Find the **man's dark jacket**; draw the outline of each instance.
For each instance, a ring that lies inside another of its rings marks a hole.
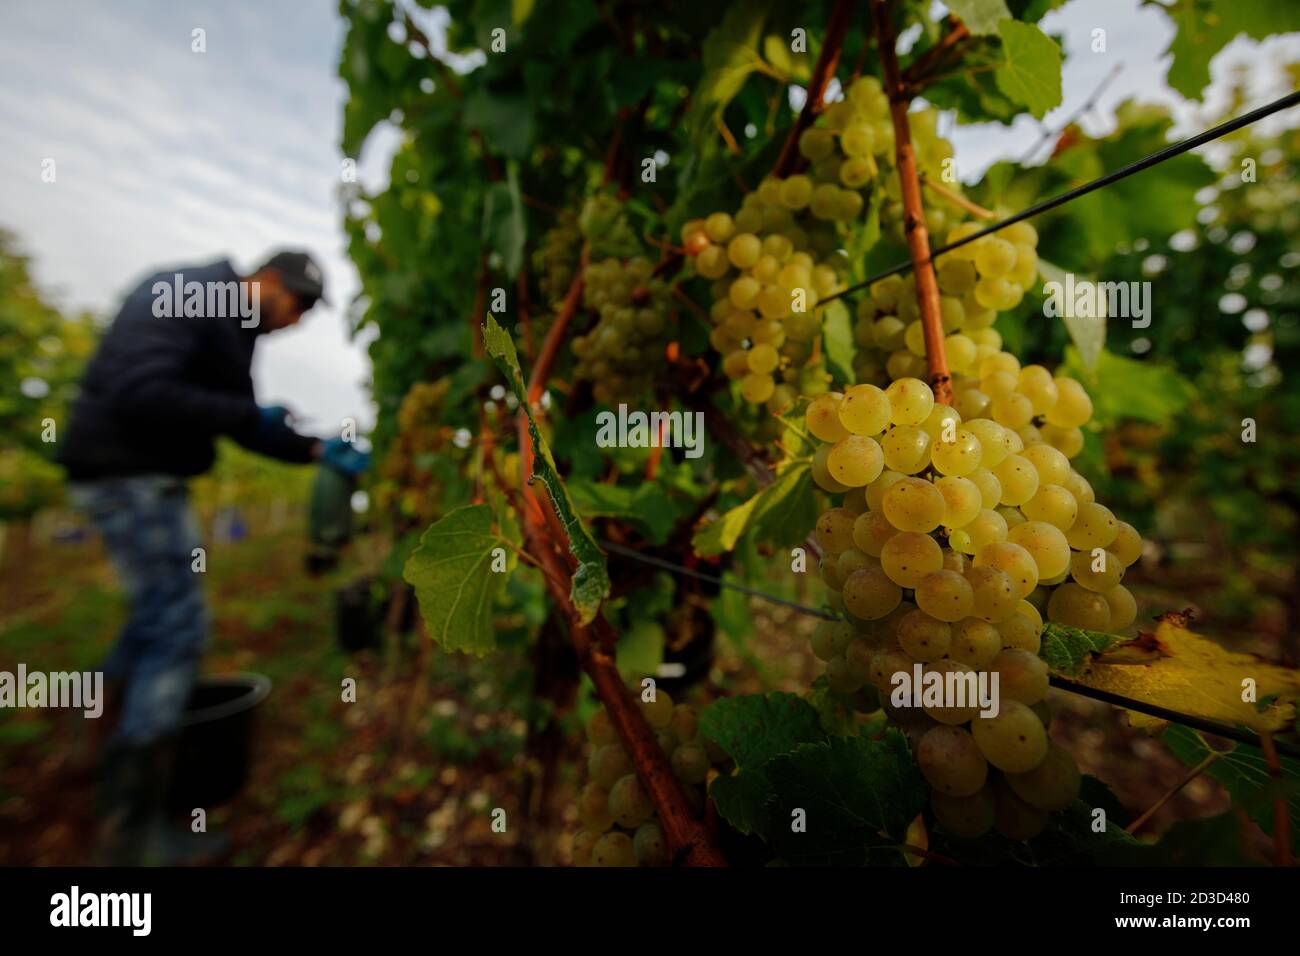
[[[283,434],[271,442],[259,428],[260,414],[254,398],[250,369],[256,337],[266,330],[263,323],[244,329],[241,316],[216,317],[156,316],[154,283],[172,285],[174,274],[181,273],[183,283],[238,282],[242,280],[227,260],[203,266],[171,270],[148,277],[129,294],[86,369],[58,457],[74,481],[144,474],[197,475],[213,464],[215,437],[225,435],[253,450],[289,461],[310,462],[314,438]]]

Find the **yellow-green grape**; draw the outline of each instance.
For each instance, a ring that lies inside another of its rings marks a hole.
[[[938,822],[943,828],[960,838],[974,839],[984,835],[992,829],[995,819],[995,801],[992,786],[988,784],[974,795],[959,797],[948,796],[936,790],[931,793],[931,807]]]
[[[827,466],[832,477],[841,484],[851,488],[865,486],[879,477],[884,467],[884,458],[879,444],[872,438],[856,434],[845,437],[836,443],[827,457]]]
[[[841,593],[845,608],[856,617],[865,620],[878,620],[896,608],[902,599],[901,589],[879,568],[867,568],[855,572],[845,580]]]
[[[819,572],[824,585],[833,590],[839,590],[842,585],[842,577],[838,571],[839,556],[833,555],[825,555],[819,563]]]
[[[632,838],[620,831],[612,831],[601,836],[592,849],[591,860],[594,865],[600,867],[631,867],[636,865],[636,856]]]
[[[1046,754],[1048,738],[1043,724],[1029,706],[1019,701],[1005,698],[1000,700],[998,715],[990,717],[979,716],[972,720],[971,731],[980,750],[991,765],[1005,772],[1024,772],[1032,769],[1042,762]]]
[[[748,366],[752,372],[760,374],[768,374],[775,370],[779,363],[780,355],[774,347],[766,343],[757,343],[748,352]]]
[[[954,400],[954,407],[965,421],[977,420],[988,412],[991,401],[988,396],[977,388],[967,388],[956,392]]]
[[[1024,524],[1027,520],[1020,509],[1010,506],[999,506],[996,511],[1003,516],[1007,523],[1008,531],[1020,524]]]
[[[854,527],[858,516],[848,509],[839,507],[829,509],[820,516],[815,526],[815,537],[824,551],[837,555],[854,547]]]
[[[1018,430],[1031,423],[1033,415],[1032,405],[1029,399],[1018,393],[1014,393],[993,398],[991,404],[991,412],[994,419],[1004,426],[1014,430]]]
[[[1036,588],[1039,578],[1037,564],[1032,555],[1022,546],[1006,539],[987,544],[975,554],[975,567],[992,566],[1006,573],[1016,590],[1018,598],[1023,599]]]
[[[643,714],[652,729],[659,730],[666,729],[670,724],[675,703],[667,692],[657,688],[652,700],[639,699],[639,703]]]
[[[1001,633],[996,626],[976,617],[967,617],[951,625],[951,634],[948,655],[952,658],[963,662],[978,670],[985,669],[1003,648],[1003,641]]]
[[[1027,841],[1041,833],[1047,826],[1049,819],[1047,812],[1027,803],[1017,796],[1004,779],[996,779],[993,784],[994,798],[994,825],[998,833],[1009,839],[1017,841]]]
[[[865,493],[865,500],[868,508],[873,511],[880,511],[882,507],[884,494],[892,484],[906,477],[903,473],[891,470],[884,470],[878,479],[867,486]]]
[[[698,714],[692,706],[685,704],[677,704],[674,708],[669,728],[676,736],[680,743],[687,743],[696,739],[698,735]]]
[[[1098,548],[1091,551],[1081,551],[1073,552],[1070,562],[1070,575],[1076,583],[1088,590],[1105,593],[1119,584],[1124,574],[1124,565],[1116,555],[1103,549]]]
[[[901,378],[888,385],[886,392],[891,404],[891,422],[897,425],[917,425],[926,420],[934,404],[933,393],[928,384],[916,378]]]
[[[826,492],[833,493],[845,493],[851,489],[840,483],[830,474],[828,461],[830,453],[834,446],[830,444],[823,444],[814,452],[810,470],[815,483]]]
[[[618,742],[598,746],[592,753],[588,761],[588,774],[591,782],[606,788],[631,771],[632,765],[629,757]]]
[[[942,290],[951,295],[960,295],[969,291],[974,287],[977,277],[975,270],[970,262],[944,255],[940,258],[937,270],[937,280]]]
[[[798,394],[791,386],[781,383],[775,386],[772,394],[766,404],[767,411],[776,416],[782,416],[791,409],[797,400]]]
[[[908,351],[919,358],[924,358],[926,354],[923,323],[919,320],[914,320],[907,325],[904,334],[904,344]]]
[[[730,266],[725,248],[714,245],[710,245],[697,255],[694,260],[696,272],[706,279],[717,279],[726,274]]]
[[[1018,359],[1009,353],[998,351],[984,359],[979,364],[977,370],[980,378],[986,378],[997,372],[1008,372],[1018,375],[1020,364]]]
[[[952,441],[945,441],[942,435],[931,447],[931,460],[936,470],[945,475],[966,476],[980,466],[982,458],[982,447],[977,437],[965,428],[957,428]]]
[[[972,616],[993,623],[1002,621],[1013,615],[1020,599],[1016,586],[1005,572],[990,565],[973,566],[966,572],[965,578],[971,586],[974,600]]]
[[[809,431],[817,438],[824,442],[834,443],[847,436],[850,431],[841,423],[839,412],[844,396],[838,392],[827,392],[814,399],[809,405],[805,414],[805,424]]]
[[[727,247],[728,261],[738,269],[748,269],[754,266],[760,257],[762,251],[761,240],[755,235],[751,233],[742,233],[733,237],[729,242]]]
[[[929,435],[918,425],[900,425],[890,429],[880,441],[886,467],[893,471],[909,474],[914,474],[925,468],[930,462],[932,442]]]
[[[1049,685],[1049,675],[1046,663],[1037,655],[1025,650],[1012,648],[1000,651],[990,665],[991,669],[999,674],[999,692],[1003,700],[1010,699],[1032,706],[1045,698]]]
[[[1000,482],[1002,490],[1001,504],[1006,505],[1018,506],[1029,500],[1037,492],[1040,482],[1038,473],[1032,464],[1021,455],[1011,454],[992,470]]]
[[[1003,276],[1012,269],[1016,260],[1015,246],[1006,240],[991,236],[979,242],[979,247],[974,258],[974,263],[981,276]]]
[[[1008,529],[1006,519],[995,511],[982,508],[978,515],[970,522],[959,530],[966,535],[965,546],[961,550],[970,555],[977,555],[992,543],[1005,541]]]
[[[1042,763],[1027,772],[1005,775],[1006,782],[1021,800],[1038,809],[1051,812],[1064,810],[1078,797],[1081,785],[1081,774],[1072,754],[1054,742],[1049,742],[1048,752]]]
[[[599,839],[599,834],[585,829],[575,834],[572,845],[572,861],[574,866],[585,867],[592,865],[592,854],[594,846]]]
[[[1062,485],[1068,478],[1072,470],[1067,457],[1058,450],[1046,444],[1038,444],[1025,448],[1019,455],[1031,463],[1039,474],[1040,484],[1053,484]]]
[[[800,135],[798,144],[801,155],[813,162],[830,156],[835,151],[835,141],[834,136],[830,131],[816,128],[808,128]]]
[[[632,838],[634,855],[638,864],[646,866],[667,866],[670,859],[667,841],[660,826],[655,821],[649,821],[638,827]]]
[[[973,590],[963,575],[947,570],[938,570],[924,577],[915,588],[915,600],[920,609],[941,621],[954,622],[971,615],[974,603]]]
[[[1056,403],[1059,392],[1057,386],[1049,370],[1040,365],[1028,365],[1019,371],[1017,389],[1031,400],[1036,415],[1043,415]]]
[[[684,743],[671,753],[671,764],[675,774],[678,778],[689,784],[699,784],[704,782],[710,767],[709,757],[704,747],[698,743]]]
[[[579,818],[586,829],[599,833],[606,831],[613,825],[614,819],[608,808],[609,791],[595,782],[588,782],[579,795],[578,806]]]
[[[1086,502],[1095,502],[1095,494],[1089,482],[1076,471],[1072,471],[1064,484],[1065,488],[1075,497],[1077,503],[1081,505]]]
[[[853,529],[853,541],[858,549],[871,556],[878,558],[882,553],[884,545],[899,532],[882,511],[868,511],[856,517]]]
[[[948,653],[951,636],[951,628],[948,623],[940,621],[917,608],[908,612],[898,623],[896,634],[898,643],[906,654],[914,660],[925,662],[937,660],[943,657]]]
[[[815,656],[822,661],[828,661],[836,655],[837,651],[835,644],[835,624],[824,620],[814,631],[810,639],[810,644]]]
[[[762,404],[772,397],[775,389],[775,382],[771,374],[751,373],[742,378],[740,384],[740,390],[744,399],[752,404]]]
[[[855,435],[866,436],[875,436],[883,433],[889,425],[892,412],[890,400],[884,391],[872,384],[861,384],[852,386],[846,390],[838,407],[838,414],[842,426]]]
[[[1119,523],[1108,508],[1095,502],[1086,502],[1079,505],[1077,518],[1066,534],[1070,546],[1077,550],[1090,550],[1096,547],[1107,548],[1114,542],[1119,533]]]
[[[973,520],[979,513],[983,505],[981,489],[968,478],[953,476],[946,476],[937,479],[934,484],[944,498],[945,507],[941,523],[945,528],[961,528]]]
[[[988,765],[970,733],[963,728],[954,726],[938,726],[928,730],[917,745],[916,758],[919,769],[936,791],[952,796],[970,796],[979,791],[985,784],[988,774]]]
[[[1120,631],[1131,625],[1136,618],[1137,610],[1135,599],[1129,590],[1122,585],[1117,585],[1103,594],[1111,613],[1110,628],[1115,631]]]
[[[947,405],[935,403],[927,417],[920,426],[930,437],[933,442],[938,441],[944,433],[954,435],[961,422],[961,416],[955,409]]]
[[[1039,580],[1052,579],[1066,572],[1070,567],[1071,549],[1064,533],[1054,525],[1041,521],[1027,521],[1009,529],[1007,540],[1024,548],[1033,558],[1037,566]]]
[[[1075,458],[1084,449],[1084,436],[1080,428],[1063,428],[1045,423],[1039,430],[1043,441],[1060,451],[1068,458]]]
[[[1005,620],[995,625],[1000,636],[1001,646],[1008,648],[1018,648],[1037,655],[1041,647],[1041,625],[1035,626],[1032,620],[1022,613],[1014,613]]]
[[[970,473],[965,479],[976,485],[980,493],[982,508],[995,509],[998,505],[1002,495],[1001,482],[989,468],[981,467]]]
[[[880,566],[892,581],[904,588],[914,588],[928,574],[943,568],[943,552],[936,541],[928,535],[915,532],[900,532],[889,539],[882,548],[880,556]]]
[[[852,572],[863,568],[880,566],[880,559],[869,555],[855,547],[842,553],[836,560],[835,576],[838,582],[834,589],[839,590],[842,583]]]
[[[892,352],[904,347],[904,338],[906,326],[896,316],[886,315],[876,321],[870,327],[872,344],[879,349]]]
[[[855,693],[862,686],[863,681],[854,676],[849,670],[846,660],[840,655],[827,662],[825,671],[828,687],[833,693],[847,695]]]
[[[1022,599],[1017,608],[1017,613],[1025,617],[1034,626],[1036,635],[1041,636],[1044,625],[1043,619],[1039,610],[1034,604],[1027,600]]]
[[[945,333],[954,333],[964,325],[966,316],[964,307],[960,299],[952,296],[940,296],[940,315],[941,325]],[[971,341],[969,357],[973,360],[975,344]],[[950,364],[953,357],[949,352]]]
[[[868,640],[861,638],[855,638],[844,651],[845,665],[848,673],[861,684],[870,682],[870,668],[874,653],[872,646]]]
[[[898,647],[891,646],[873,653],[870,668],[871,674],[870,681],[878,690],[887,695],[893,690],[893,681],[894,675],[901,672],[911,676],[914,661]]]
[[[1093,411],[1093,404],[1085,389],[1076,380],[1058,377],[1054,380],[1058,391],[1057,401],[1046,414],[1047,423],[1062,428],[1080,427],[1091,419]]]
[[[975,342],[968,336],[960,333],[954,333],[945,337],[945,350],[949,360],[950,368],[958,374],[968,374],[972,368],[976,359],[977,349]]]
[[[734,230],[734,223],[732,217],[724,212],[715,212],[707,217],[704,224],[704,230],[711,240],[718,243],[725,242],[732,234]]]
[[[937,705],[924,705],[925,714],[942,724],[955,726],[969,722],[979,711],[980,706],[976,689],[975,670],[963,662],[948,657],[926,664],[923,672],[927,675],[933,673],[942,676],[945,692],[943,696],[945,703]],[[963,704],[958,705],[957,700],[964,700]],[[949,689],[954,696],[949,696]]]
[[[886,361],[886,373],[893,379],[913,378],[924,373],[926,366],[925,360],[906,350],[900,350],[891,354]]]
[[[1028,520],[1048,523],[1063,531],[1071,527],[1076,519],[1078,511],[1078,504],[1072,493],[1060,484],[1041,484],[1034,496],[1022,504],[1020,509]]]
[[[810,178],[802,174],[789,177],[780,184],[780,203],[788,209],[795,210],[805,207],[810,200],[813,190],[813,184]]]
[[[941,523],[946,507],[944,496],[932,483],[919,478],[909,477],[893,483],[883,496],[883,510],[890,523],[901,531],[924,532],[932,531]]]
[[[1054,589],[1048,602],[1047,613],[1050,620],[1060,624],[1104,632],[1109,631],[1112,625],[1110,606],[1105,595],[1090,591],[1070,581]]]
[[[598,747],[607,744],[616,743],[618,739],[617,732],[607,713],[602,709],[595,712],[586,724],[586,733],[588,741],[594,746]]]
[[[1141,537],[1134,527],[1126,522],[1121,521],[1117,523],[1117,534],[1108,549],[1119,558],[1125,567],[1131,566],[1138,560],[1142,552],[1142,541]]]
[[[969,569],[971,565],[968,556],[956,550],[945,550],[943,553],[943,568],[963,574]]]
[[[614,819],[619,825],[629,829],[634,829],[649,819],[654,814],[654,804],[644,790],[635,774],[628,774],[618,780],[609,791],[609,810]]]
[[[1017,375],[1007,370],[999,369],[981,378],[979,386],[992,400],[1001,399],[1012,395],[1016,392]]]

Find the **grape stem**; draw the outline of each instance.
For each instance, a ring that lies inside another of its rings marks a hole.
[[[810,126],[821,109],[826,89],[837,68],[842,47],[850,22],[854,5],[853,0],[839,0],[829,18],[820,53],[806,92],[806,98],[800,113],[788,134],[773,172],[774,176],[783,177],[794,173],[800,164],[801,157],[798,151],[798,141],[802,132]]]
[[[909,89],[917,90],[936,78],[937,67],[942,63],[950,61],[958,46],[971,39],[968,27],[956,17],[950,14],[947,20],[950,29],[937,44],[920,55],[902,74],[902,79]]]
[[[1208,756],[1195,766],[1191,768],[1183,778],[1142,814],[1128,825],[1125,829],[1130,835],[1134,834],[1140,829],[1164,806],[1176,795],[1220,758],[1223,754],[1217,751],[1212,751]]]
[[[1289,850],[1291,842],[1289,809],[1287,799],[1282,789],[1283,783],[1283,774],[1276,746],[1271,733],[1260,733],[1260,745],[1266,761],[1270,777],[1277,788],[1273,799],[1274,821],[1274,864],[1280,867],[1288,867],[1293,865]]]
[[[896,38],[887,0],[872,0],[872,10],[895,135],[895,152],[905,216],[905,235],[914,271],[928,367],[929,382],[937,402],[951,405],[953,398],[951,377],[946,356],[940,312],[940,297],[932,260],[921,195],[920,184],[907,116],[909,94],[901,78],[895,49]]]
[[[933,180],[924,174],[919,174],[922,184],[949,202],[960,207],[975,217],[986,220],[991,220],[997,217],[995,213],[975,203],[966,197]]]

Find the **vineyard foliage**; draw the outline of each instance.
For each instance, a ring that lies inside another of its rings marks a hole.
[[[1093,139],[1074,126],[1059,131],[1047,163],[996,163],[973,184],[944,134],[949,126],[1043,117],[1062,102],[1062,47],[1040,24],[1053,0],[954,0],[937,20],[925,3],[598,4],[589,0],[452,0],[445,34],[432,30],[424,7],[346,0],[344,153],[356,159],[381,124],[399,133],[385,186],[348,185],[345,223],[363,286],[353,313],[358,331],[372,328],[379,502],[432,638],[448,651],[497,651],[500,615],[561,623],[606,710],[587,734],[594,745],[628,747],[626,775],[616,781],[594,763],[582,813],[601,824],[578,840],[585,859],[662,861],[700,848],[691,791],[708,745],[709,798],[748,856],[791,863],[916,863],[905,845],[981,862],[1151,861],[1160,851],[1129,838],[1114,815],[1098,830],[1092,809],[1117,805],[1103,786],[1044,745],[1027,755],[948,714],[927,735],[879,707],[866,662],[896,630],[919,662],[925,640],[987,639],[1020,693],[1008,713],[1044,741],[1047,670],[1232,723],[1273,731],[1294,719],[1294,672],[1270,673],[1268,714],[1221,706],[1233,690],[1212,643],[1163,623],[1155,651],[1137,663],[1119,576],[1143,548],[1094,497],[1149,532],[1155,496],[1247,468],[1230,441],[1241,415],[1283,416],[1279,370],[1295,347],[1294,289],[1236,267],[1244,253],[1294,268],[1293,133],[1266,144],[1245,130],[1228,140],[1228,156],[1182,155],[938,262],[946,348],[974,462],[996,442],[1003,494],[973,508],[1013,537],[990,570],[947,504],[908,456],[903,442],[927,448],[942,424],[922,275],[855,289],[868,276],[908,260],[909,175],[895,138],[910,127],[932,246],[1148,155],[1169,142],[1172,119],[1163,108],[1127,102],[1112,133]],[[637,691],[681,633],[715,629],[741,644],[752,625],[744,602],[619,557],[607,541],[738,583],[765,586],[793,571],[826,581],[825,672],[805,693],[721,698],[676,737],[610,689],[608,660]],[[1174,29],[1168,83],[1192,99],[1207,85],[1212,55],[1239,34],[1259,38],[1282,29],[1270,5],[1179,0],[1163,8]],[[1158,327],[1143,335],[1118,322],[1045,318],[1042,283],[1066,274],[1152,280],[1162,303]],[[622,404],[703,421],[706,439],[691,451],[598,445],[598,416]],[[1260,547],[1295,522],[1293,443],[1251,496],[1215,498],[1226,523],[1250,528]],[[1245,745],[1217,764],[1219,778],[1268,833],[1268,777]],[[1124,552],[1112,579],[1077,567],[1052,602],[1052,620],[991,595],[1064,582],[1071,562],[1094,547]],[[1275,305],[1273,325],[1243,326],[1206,311],[1225,282]],[[898,37],[908,127],[892,114],[880,34]],[[975,617],[935,617],[940,586],[959,589],[977,579]],[[943,489],[976,488],[975,467],[935,453]],[[930,583],[899,557],[861,544],[902,530]],[[1192,765],[1204,759],[1205,740],[1179,727],[1165,733],[1174,754]],[[872,500],[881,446],[891,480],[939,503],[914,506],[882,487]],[[1149,480],[1153,461],[1196,458],[1211,448],[1212,466]],[[951,766],[969,760],[973,771],[947,791],[932,755],[941,744]],[[1262,334],[1270,338],[1271,361],[1242,362]],[[1198,397],[1226,379],[1232,385],[1224,404]],[[790,825],[792,806],[818,822],[805,832]],[[808,309],[777,301],[791,289],[808,294]],[[1257,178],[1245,186],[1238,168],[1258,154]],[[1017,495],[1022,460],[1038,471]],[[1077,505],[1096,526],[1071,530]],[[858,411],[841,410],[839,395],[859,395]],[[1032,582],[1015,576],[1031,556]]]

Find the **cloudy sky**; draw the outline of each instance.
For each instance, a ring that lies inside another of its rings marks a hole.
[[[341,156],[338,145],[344,89],[335,72],[343,31],[335,0],[5,0],[0,21],[0,226],[14,231],[33,259],[38,282],[58,304],[111,316],[121,295],[140,278],[160,268],[229,257],[238,269],[251,269],[277,246],[306,247],[323,263],[335,308],[318,307],[301,326],[261,343],[254,370],[259,400],[286,403],[323,433],[349,415],[371,420],[364,344],[350,340],[340,305],[350,301],[359,283],[346,256],[337,196]],[[1114,105],[1131,96],[1175,104],[1184,134],[1201,128],[1201,118],[1162,84],[1169,33],[1162,16],[1129,0],[1072,0],[1043,24],[1064,35],[1066,101],[1046,124],[1071,114],[1118,63],[1123,67],[1084,124],[1093,132],[1109,129]],[[1216,60],[1212,98],[1220,95],[1230,64],[1251,63],[1260,100],[1278,96],[1278,64],[1300,57],[1300,44],[1295,35],[1261,44],[1237,41]],[[955,135],[962,177],[970,180],[996,158],[1023,156],[1038,136],[1038,125],[1025,118],[1014,129],[968,128]],[[383,181],[393,138],[380,133],[361,157],[362,182]],[[1091,31],[1107,29],[1107,53],[1089,51]],[[207,53],[191,52],[193,29],[206,30]],[[41,182],[42,161],[56,160],[57,182]]]

